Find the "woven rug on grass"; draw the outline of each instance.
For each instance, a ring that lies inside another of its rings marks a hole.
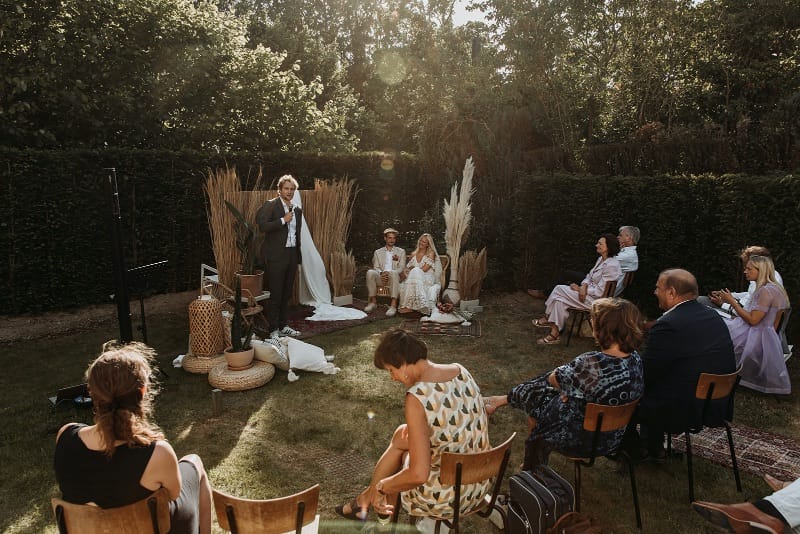
[[[304,339],[319,335],[376,321],[387,319],[385,314],[388,306],[379,304],[377,308],[368,313],[366,318],[355,320],[327,321],[309,321],[305,319],[314,314],[314,308],[310,306],[297,306],[290,309],[288,321],[289,326],[302,333],[298,339]],[[368,302],[354,298],[352,306],[345,306],[358,309],[363,311]]]
[[[405,330],[416,334],[429,335],[469,336],[474,337],[481,337],[481,323],[477,320],[472,318],[470,326],[463,326],[459,323],[455,324],[442,324],[429,321],[423,322],[418,320],[410,319],[404,321],[401,326]]]
[[[769,474],[781,480],[793,481],[800,476],[800,443],[790,438],[746,426],[732,425],[732,433],[739,470],[757,475]],[[693,456],[699,456],[712,462],[732,468],[725,428],[709,428],[691,436]],[[680,435],[672,438],[673,447],[681,451],[685,451],[684,436]]]

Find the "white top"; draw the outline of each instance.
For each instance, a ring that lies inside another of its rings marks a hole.
[[[393,261],[394,251],[390,250],[387,249],[385,256],[384,261],[383,271],[392,271],[392,265]]]
[[[284,225],[288,225],[288,232],[286,244],[286,247],[296,247],[296,220],[294,216],[291,221],[287,223],[282,219]],[[284,209],[287,214],[291,210],[289,206],[281,199]]]
[[[620,295],[624,289],[623,281],[627,272],[636,271],[638,270],[638,259],[637,248],[634,244],[633,246],[623,247],[615,257],[620,262],[621,274],[616,286],[615,295],[616,296]]]

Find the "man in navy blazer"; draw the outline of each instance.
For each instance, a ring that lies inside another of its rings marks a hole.
[[[297,336],[301,333],[288,326],[287,321],[288,301],[292,294],[298,266],[302,261],[300,248],[301,238],[302,210],[291,203],[298,186],[297,181],[290,175],[283,175],[278,182],[278,197],[265,203],[257,212],[256,221],[260,229],[265,234],[261,249],[262,259],[266,266],[270,297],[267,304],[267,316],[270,326],[272,339],[282,335]]]
[[[642,425],[642,433],[649,457],[659,459],[664,457],[663,443],[666,431],[680,432],[689,424],[699,423],[703,404],[695,398],[696,384],[701,373],[725,374],[735,372],[736,366],[732,342],[723,319],[713,310],[697,302],[698,286],[695,277],[688,271],[681,269],[668,269],[659,274],[654,293],[664,313],[650,329],[643,357],[645,385],[644,395],[637,408],[636,420]],[[732,417],[732,405],[724,401],[712,406],[712,418]]]

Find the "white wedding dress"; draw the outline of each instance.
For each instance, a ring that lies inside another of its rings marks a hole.
[[[301,226],[301,250],[302,262],[299,283],[299,299],[302,304],[315,307],[315,314],[305,319],[311,321],[358,320],[366,317],[366,313],[354,308],[348,308],[332,305],[331,291],[326,276],[326,272],[323,260],[316,248],[303,215],[303,222]],[[302,209],[302,202],[299,190],[296,190],[293,199],[293,204]]]

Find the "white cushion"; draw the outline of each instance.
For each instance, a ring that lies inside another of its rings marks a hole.
[[[252,344],[254,348],[254,358],[258,360],[273,364],[278,368],[284,371],[289,371],[289,360],[287,356],[287,352],[283,344],[277,340],[268,339],[262,341],[253,339]]]

